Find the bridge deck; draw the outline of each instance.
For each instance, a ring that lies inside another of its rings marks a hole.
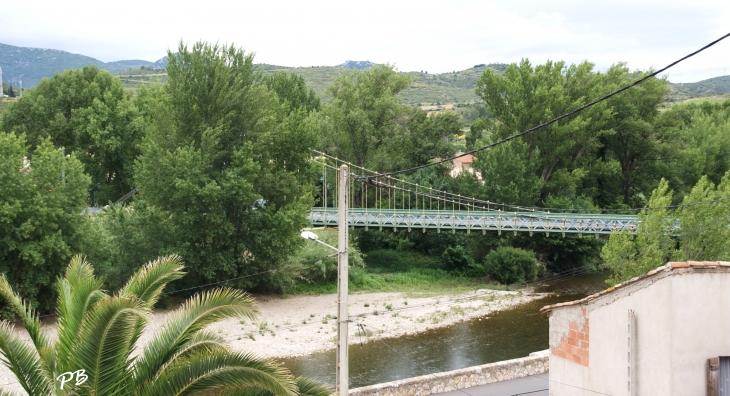
[[[468,211],[445,211],[351,208],[349,212],[349,225],[357,227],[388,228],[464,230],[469,231],[499,231],[561,233],[609,234],[623,230],[634,232],[637,224],[637,215],[591,214],[574,214],[539,212]],[[337,208],[313,208],[308,217],[314,226],[337,226]]]

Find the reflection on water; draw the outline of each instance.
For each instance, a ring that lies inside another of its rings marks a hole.
[[[582,298],[606,287],[604,281],[608,275],[604,273],[595,273],[558,281],[537,287],[536,292],[553,292],[551,296],[484,317],[415,335],[386,340],[387,345],[377,340],[349,347],[350,360],[350,387],[353,388],[438,372],[446,371],[526,356],[531,352],[548,349],[548,319],[546,315],[539,313],[539,309],[546,305]],[[335,385],[335,349],[329,351],[296,358],[287,359],[282,362],[296,376],[302,375]],[[367,326],[367,317],[358,320]]]

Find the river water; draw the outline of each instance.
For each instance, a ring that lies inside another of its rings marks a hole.
[[[579,299],[605,288],[606,273],[592,273],[555,281],[536,287],[536,292],[551,292],[550,296],[484,317],[474,319],[444,328],[432,330],[414,335],[381,341],[377,340],[349,346],[350,378],[350,388],[354,388],[433,373],[447,371],[526,356],[530,353],[548,348],[548,318],[538,310],[546,305]],[[334,385],[335,381],[335,349],[329,351],[283,360],[283,364],[296,376],[301,375]],[[353,325],[349,334],[356,333]]]

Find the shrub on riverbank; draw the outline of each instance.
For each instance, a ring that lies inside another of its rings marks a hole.
[[[520,283],[526,280],[534,280],[537,275],[537,261],[533,252],[511,247],[500,247],[490,252],[485,259],[485,271],[492,277],[502,283],[507,284]]]

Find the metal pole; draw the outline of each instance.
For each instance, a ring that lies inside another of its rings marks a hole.
[[[341,165],[339,175],[338,224],[338,315],[336,380],[336,391],[339,396],[348,396],[349,390],[348,340],[348,324],[349,320],[348,309],[348,233],[349,173],[347,165]]]

